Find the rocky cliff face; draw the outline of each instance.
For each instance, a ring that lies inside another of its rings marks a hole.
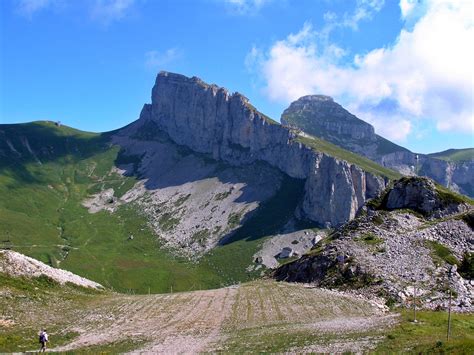
[[[405,175],[412,175],[416,174],[429,177],[451,189],[469,196],[474,197],[474,160],[461,162],[450,162],[434,158],[427,155],[413,153],[407,149],[397,145],[376,134],[373,127],[350,113],[328,96],[316,95],[303,96],[291,104],[283,113],[281,119],[282,124],[298,128],[314,136],[325,139],[344,148],[364,156],[384,166],[396,170]]]
[[[176,143],[187,147],[196,152],[210,154],[214,159],[224,161],[233,165],[243,165],[263,161],[277,168],[291,177],[305,180],[304,198],[299,211],[303,216],[323,225],[338,225],[354,217],[357,211],[367,199],[376,196],[385,186],[384,178],[366,172],[357,166],[319,152],[296,141],[298,133],[273,121],[256,110],[243,95],[238,93],[230,94],[226,89],[205,83],[197,77],[190,78],[177,74],[161,72],[157,77],[152,93],[152,103],[144,106],[139,119],[133,126],[137,128],[151,121]]]

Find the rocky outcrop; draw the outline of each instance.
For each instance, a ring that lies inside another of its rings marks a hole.
[[[472,206],[456,200],[460,197],[447,192],[438,191],[431,180],[419,178],[403,178],[385,192],[384,202],[375,209],[370,203],[366,211],[317,243],[309,252],[296,261],[283,265],[273,273],[277,280],[310,283],[325,287],[348,289],[357,289],[359,293],[370,295],[382,295],[390,302],[408,306],[412,305],[415,286],[419,304],[430,309],[445,308],[449,301],[449,290],[453,291],[454,297],[453,305],[457,311],[473,312],[474,282],[472,278],[472,245],[474,241],[474,233],[472,227],[473,212]],[[423,212],[426,216],[410,211]],[[439,219],[432,218],[437,212]]]
[[[395,144],[376,134],[373,127],[349,112],[331,98],[323,95],[308,95],[294,101],[283,113],[281,117],[282,124],[300,129],[314,136],[322,138],[351,151],[364,156],[386,167],[396,170],[405,175],[417,175],[430,177],[439,183],[457,192],[474,197],[474,156],[470,161],[454,162],[437,159],[428,155],[414,153],[405,148]]]
[[[373,126],[359,119],[350,113],[334,101],[331,97],[323,95],[309,95],[302,97],[292,103],[283,113],[281,119],[281,124],[290,126],[297,122],[297,127],[305,130],[311,126],[311,130],[318,131],[327,136],[331,136],[335,139],[341,140],[354,139],[358,140],[363,139],[375,142],[377,139]],[[312,118],[317,116],[317,120]]]
[[[432,180],[425,178],[413,178],[405,178],[398,180],[386,195],[384,203],[384,207],[390,210],[407,208],[423,214],[425,216],[434,216],[439,217],[450,214],[464,212],[470,207],[456,196],[440,192]]]
[[[319,152],[295,140],[299,136],[296,131],[278,124],[256,110],[243,95],[238,93],[230,94],[226,89],[205,83],[197,77],[190,78],[177,74],[161,72],[157,77],[152,93],[152,103],[144,106],[139,119],[129,131],[152,122],[176,143],[187,147],[196,152],[210,154],[214,159],[224,161],[233,165],[253,164],[258,161],[264,161],[277,168],[291,177],[306,180],[303,202],[300,209],[303,216],[323,225],[339,225],[352,218],[367,199],[376,196],[385,186],[384,178],[366,172],[354,165]]]

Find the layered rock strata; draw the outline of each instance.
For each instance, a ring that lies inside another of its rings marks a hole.
[[[364,171],[357,166],[322,153],[295,141],[298,135],[296,131],[278,124],[256,110],[243,95],[238,93],[230,94],[225,88],[207,84],[195,77],[191,78],[181,75],[160,71],[152,91],[152,103],[144,105],[139,120],[132,126],[138,128],[152,121],[176,143],[187,147],[196,152],[210,154],[214,159],[224,161],[233,165],[244,165],[262,161],[266,162],[292,177],[306,180],[301,211],[303,216],[323,225],[339,225],[352,218],[367,199],[374,197],[385,187],[386,182],[384,178]]]
[[[281,116],[281,121],[283,125],[300,129],[314,136],[322,138],[346,149],[362,155],[386,167],[396,170],[405,175],[417,175],[430,177],[439,183],[457,192],[474,197],[474,156],[470,161],[452,162],[434,158],[428,155],[414,153],[376,134],[372,125],[360,119],[345,109],[330,97],[322,95],[307,95],[291,103]]]

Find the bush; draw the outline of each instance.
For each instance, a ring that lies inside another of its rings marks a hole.
[[[463,277],[470,280],[474,279],[474,253],[470,253],[466,252],[463,257],[462,261],[458,270],[459,274]]]

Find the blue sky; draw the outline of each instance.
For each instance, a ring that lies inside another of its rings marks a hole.
[[[137,118],[143,104],[150,101],[150,93],[157,71],[167,70],[200,77],[205,80],[242,93],[261,111],[278,120],[282,111],[295,99],[306,94],[327,94],[361,118],[374,124],[378,133],[415,151],[423,153],[474,146],[473,117],[473,65],[474,23],[472,1],[422,0],[333,0],[81,0],[2,0],[0,6],[0,123],[12,123],[46,119],[59,120],[70,126],[92,131],[107,131],[124,126]]]

